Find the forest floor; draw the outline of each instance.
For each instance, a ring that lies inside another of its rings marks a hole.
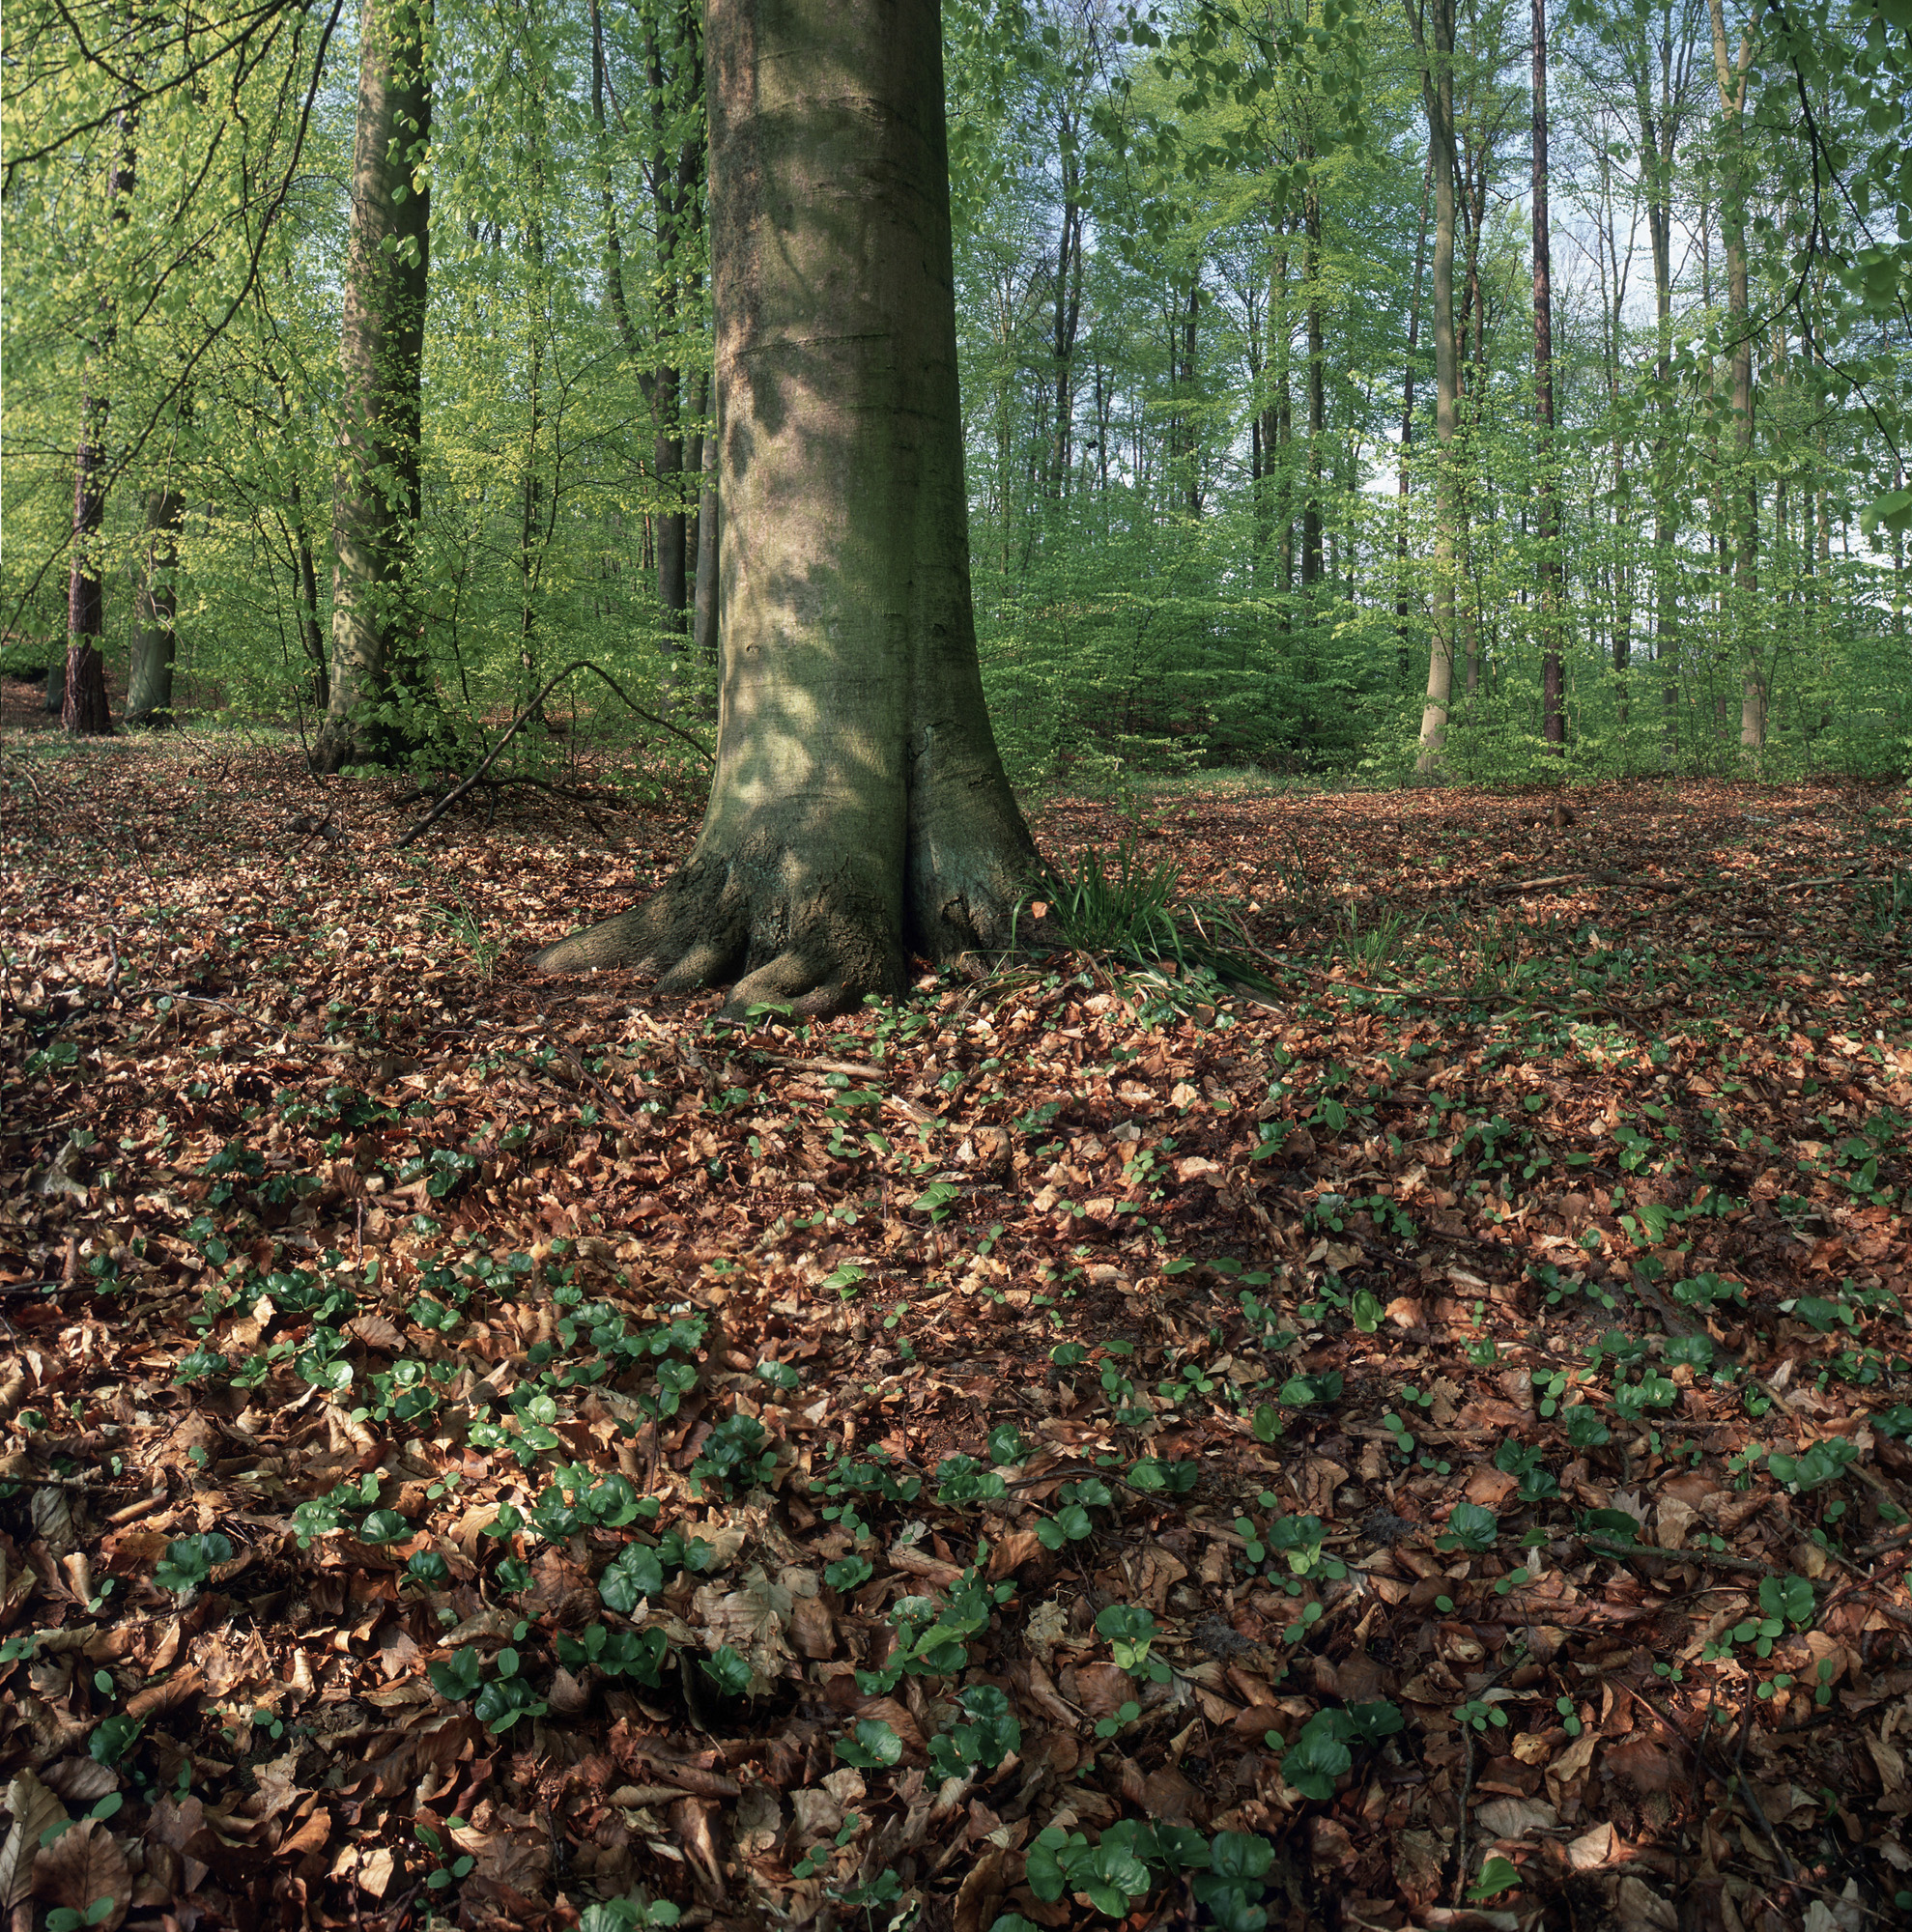
[[[446,819],[404,851],[398,786],[309,780],[292,757],[202,741],[70,747],[0,746],[0,1921],[19,1927],[838,1925],[966,1932],[1070,1924],[1860,1931],[1912,1908],[1912,817],[1902,791],[1658,782],[1554,797],[1177,789],[1130,810],[1062,799],[1038,823],[1051,855],[1121,842],[1244,920],[1278,999],[1059,955],[809,1029],[719,1027],[713,999],[661,997],[622,976],[535,981],[528,949],[639,895],[686,850],[694,810],[533,803]]]

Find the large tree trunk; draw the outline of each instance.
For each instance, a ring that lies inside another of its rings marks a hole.
[[[422,740],[417,709],[428,702],[417,605],[408,582],[418,507],[421,382],[428,274],[429,187],[422,167],[430,133],[431,95],[427,64],[432,0],[365,0],[341,346],[344,397],[335,506],[330,690],[312,762],[324,772],[351,763],[394,765]]]
[[[1412,0],[1406,0],[1420,60],[1423,95],[1430,124],[1434,183],[1435,235],[1431,271],[1431,319],[1436,363],[1436,530],[1434,550],[1433,620],[1427,691],[1419,736],[1418,772],[1431,778],[1441,773],[1452,693],[1456,634],[1456,583],[1459,480],[1455,466],[1459,371],[1454,312],[1454,268],[1456,213],[1453,86],[1454,17],[1452,0],[1430,0],[1425,29]]]
[[[184,496],[169,481],[148,492],[145,500],[146,544],[135,598],[135,621],[125,716],[127,724],[154,727],[171,725],[173,719],[173,689],[176,655],[178,537],[185,507]]]
[[[1548,203],[1547,52],[1545,0],[1532,0],[1532,269],[1537,443],[1536,529],[1539,550],[1538,599],[1542,644],[1543,739],[1556,755],[1564,749],[1566,734],[1563,687],[1561,585],[1553,445],[1555,422],[1551,289],[1551,237]]]
[[[724,515],[719,616],[722,674],[717,769],[700,837],[683,869],[645,904],[543,951],[534,963],[547,972],[631,963],[671,988],[728,984],[733,1011],[766,1001],[822,1013],[901,987],[911,952],[941,961],[1009,943],[1017,901],[1038,874],[1035,849],[1002,770],[985,709],[970,604],[937,0],[710,0],[707,17],[719,473]]]

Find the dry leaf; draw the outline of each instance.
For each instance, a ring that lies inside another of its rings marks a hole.
[[[7,1788],[5,1802],[12,1822],[4,1841],[0,1841],[0,1912],[7,1912],[31,1894],[34,1885],[34,1861],[43,1834],[67,1821],[70,1815],[59,1796],[30,1771],[23,1770],[15,1774]]]
[[[77,1912],[84,1922],[100,1924],[107,1932],[115,1932],[126,1917],[131,1901],[132,1880],[124,1850],[103,1822],[89,1818],[75,1823],[36,1855],[33,1867],[33,1893],[37,1897]],[[102,1919],[92,1920],[89,1916],[101,1899],[112,1899],[113,1908]]]
[[[1575,1870],[1584,1871],[1596,1869],[1612,1860],[1616,1854],[1616,1835],[1611,1822],[1603,1822],[1568,1843],[1567,1850],[1569,1862]]]
[[[1558,1824],[1558,1812],[1554,1805],[1539,1801],[1521,1798],[1500,1797],[1479,1804],[1475,1815],[1480,1832],[1498,1839],[1518,1840],[1530,1833],[1551,1830]]]

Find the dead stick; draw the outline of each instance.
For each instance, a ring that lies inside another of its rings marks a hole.
[[[519,714],[499,741],[473,771],[394,842],[394,850],[406,848],[455,803],[474,788],[515,736],[540,708],[544,700],[557,685],[578,670],[589,670],[602,679],[634,713],[682,738],[707,761],[714,762],[714,754],[694,736],[635,703],[610,674],[588,660],[577,660],[548,680]]]

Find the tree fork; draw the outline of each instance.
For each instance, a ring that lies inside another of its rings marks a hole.
[[[935,0],[710,0],[707,16],[719,495],[725,523],[718,580],[721,685],[716,772],[699,840],[684,867],[644,904],[543,950],[531,963],[544,973],[630,964],[670,990],[727,985],[732,1011],[768,1002],[817,1014],[902,989],[912,953],[939,962],[1007,946],[1040,862],[1002,768],[985,708],[970,602],[938,5]]]

